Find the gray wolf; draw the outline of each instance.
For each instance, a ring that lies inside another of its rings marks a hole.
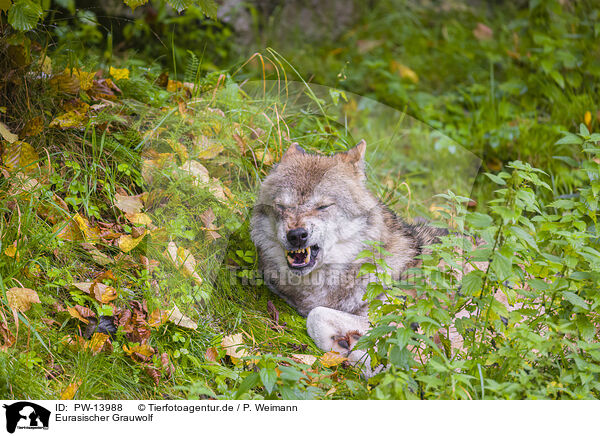
[[[366,144],[364,140],[350,150],[330,156],[306,153],[298,144],[292,144],[262,183],[251,219],[251,236],[259,254],[259,267],[269,288],[307,318],[307,331],[318,347],[326,351],[335,351],[349,357],[350,362],[358,362],[365,354],[352,351],[353,344],[368,330],[368,304],[363,299],[370,276],[357,277],[360,268],[368,259],[356,259],[358,254],[368,247],[365,241],[380,241],[384,249],[392,254],[386,260],[397,280],[406,269],[417,265],[419,255],[425,246],[435,243],[444,231],[422,224],[408,224],[398,217],[370,192],[366,185],[365,162]]]

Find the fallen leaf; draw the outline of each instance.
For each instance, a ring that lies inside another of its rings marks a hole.
[[[94,72],[84,72],[77,68],[72,68],[72,74],[79,80],[80,88],[86,91],[92,88],[94,77],[96,73]]]
[[[55,118],[50,122],[49,127],[56,128],[63,130],[76,128],[80,129],[84,127],[87,122],[87,115],[76,111],[68,111],[60,115]]]
[[[309,366],[311,366],[316,362],[317,358],[316,356],[303,354],[292,354],[291,356],[293,360],[299,363],[305,364]]]
[[[16,339],[9,329],[4,319],[0,324],[0,334],[2,337],[2,342],[0,345],[0,351],[4,352],[13,345],[16,341]]]
[[[186,328],[195,330],[198,328],[198,324],[188,317],[181,312],[176,304],[173,309],[167,312],[168,314],[168,320],[178,326]]]
[[[88,325],[89,321],[87,318],[94,318],[95,314],[93,311],[86,307],[79,305],[72,307],[67,306],[67,310],[71,316],[78,319]]]
[[[165,254],[177,268],[181,270],[186,276],[191,277],[199,286],[203,282],[201,277],[195,272],[196,264],[196,260],[189,250],[182,247],[177,247],[174,242],[169,242]]]
[[[17,251],[17,241],[15,240],[12,244],[8,245],[4,252],[6,256],[13,258],[19,258]]]
[[[23,312],[28,311],[31,307],[31,303],[40,303],[39,297],[36,291],[26,288],[20,288],[14,287],[6,291],[6,294],[9,306],[13,309]]]
[[[130,356],[134,355],[136,353],[146,358],[150,358],[154,353],[155,355],[155,350],[151,346],[147,344],[142,344],[136,343],[129,346],[125,344],[122,347],[126,354]]]
[[[220,234],[216,232],[215,223],[216,217],[211,207],[204,212],[200,216],[201,219],[204,225],[204,229],[207,235],[210,239],[215,240],[222,237]]]
[[[321,356],[320,360],[322,365],[328,368],[331,367],[336,366],[347,360],[347,357],[345,357],[335,352],[328,352]]]
[[[103,303],[107,303],[117,298],[117,291],[112,287],[102,283],[98,282],[80,282],[76,283],[73,283],[73,285],[82,291],[88,294],[92,297],[98,301]]]
[[[474,36],[479,40],[489,40],[493,38],[493,30],[489,27],[487,26],[482,23],[477,23],[476,27],[473,31]]]
[[[195,137],[192,142],[193,146],[193,150],[194,154],[197,159],[206,159],[204,160],[212,159],[216,157],[223,152],[224,148],[222,145],[213,142],[208,138],[204,135],[200,135],[199,137]]]
[[[198,162],[193,160],[189,160],[181,166],[180,165],[179,170],[195,178],[196,180],[195,185],[198,185],[198,183],[209,183],[210,179],[209,173],[207,169],[203,165]]]
[[[392,70],[394,71],[401,77],[410,81],[414,83],[418,83],[419,79],[418,75],[410,68],[396,61],[391,61]]]
[[[129,79],[129,73],[130,75],[129,69],[125,68],[119,69],[111,66],[109,70],[110,75],[116,80],[125,80]]]
[[[79,380],[68,385],[66,389],[62,392],[60,400],[72,400],[82,383],[82,382],[81,378]]]
[[[0,134],[4,139],[10,143],[15,143],[18,139],[18,135],[15,134],[11,132],[7,125],[1,122],[0,123]]]
[[[132,235],[123,235],[119,238],[118,243],[119,248],[124,252],[127,253],[134,249],[142,240],[147,233],[148,233],[146,229],[144,229],[143,233],[135,239]]]
[[[188,161],[189,157],[189,155],[186,147],[180,142],[169,139],[166,140],[166,141],[174,152],[179,156],[180,160],[180,162],[184,162]]]
[[[21,131],[20,134],[21,137],[26,137],[35,136],[42,132],[44,127],[44,120],[42,116],[38,116],[29,120],[25,125]]]
[[[149,365],[144,365],[144,369],[147,374],[152,378],[156,386],[158,386],[160,381],[160,372],[155,368]]]
[[[148,322],[147,320],[149,326],[154,328],[158,328],[159,327],[169,320],[169,314],[166,312],[157,308],[149,315],[148,320]]]
[[[205,359],[209,361],[216,362],[218,361],[218,351],[213,347],[208,347],[205,353]]]
[[[152,220],[147,214],[143,213],[135,213],[131,214],[126,212],[125,216],[132,224],[148,226],[152,226]]]
[[[221,340],[221,345],[225,350],[226,355],[230,356],[231,359],[234,364],[238,364],[241,358],[248,356],[248,351],[242,346],[244,345],[242,333],[238,333],[232,335],[226,336]]]
[[[92,354],[96,355],[104,349],[110,343],[108,334],[96,332],[92,336],[90,340],[86,344],[86,348],[92,351]]]
[[[117,193],[115,196],[115,206],[122,211],[128,214],[138,214],[143,207],[143,203],[147,197],[147,193],[144,193],[137,195],[130,196],[126,195],[122,195]]]
[[[13,171],[18,168],[32,170],[37,168],[36,162],[39,160],[38,154],[31,145],[23,141],[14,141],[9,147],[5,148],[4,152],[2,155],[2,161],[9,171]]]

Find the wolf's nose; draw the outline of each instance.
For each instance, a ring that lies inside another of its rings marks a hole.
[[[308,239],[308,231],[304,228],[297,228],[289,231],[286,236],[289,243],[294,246],[299,247],[305,245]]]

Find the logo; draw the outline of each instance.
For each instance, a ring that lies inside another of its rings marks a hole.
[[[51,412],[43,407],[31,402],[22,401],[7,405],[2,405],[6,410],[6,428],[9,433],[14,433],[15,429],[48,429]]]

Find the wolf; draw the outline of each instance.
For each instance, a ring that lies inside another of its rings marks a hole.
[[[352,350],[355,343],[369,329],[368,304],[363,298],[371,275],[357,277],[362,264],[368,262],[367,258],[357,259],[358,254],[369,247],[366,241],[379,241],[391,255],[385,258],[396,280],[402,273],[418,264],[418,257],[426,246],[436,243],[445,230],[423,224],[408,224],[388,208],[367,188],[365,168],[366,141],[362,140],[354,147],[347,151],[328,156],[308,153],[296,143],[291,145],[261,184],[251,218],[251,237],[258,251],[259,268],[269,288],[283,299],[307,319],[307,331],[318,347],[325,351],[335,351],[349,358],[352,364],[365,358],[365,353]]]

